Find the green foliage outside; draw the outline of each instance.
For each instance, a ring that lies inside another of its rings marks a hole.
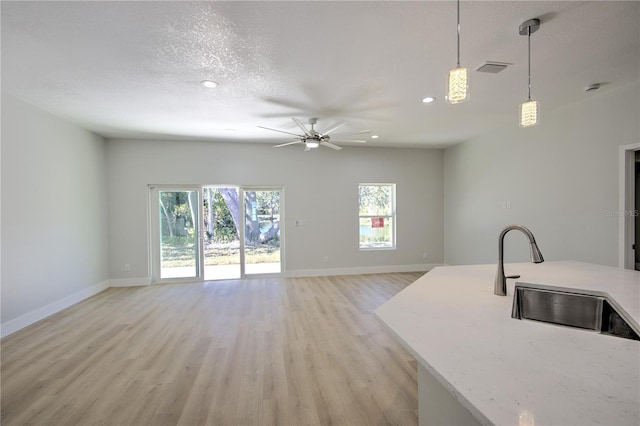
[[[237,230],[231,214],[223,198],[219,192],[207,187],[206,191],[210,191],[209,196],[205,197],[204,201],[206,236],[208,243],[229,243],[238,240]],[[212,219],[210,224],[208,218]]]
[[[359,185],[359,212],[360,216],[390,216],[392,213],[393,204],[392,195],[392,185]]]
[[[194,224],[196,220],[197,194],[192,191],[160,191],[161,238],[162,268],[194,266],[196,247]],[[203,230],[205,258],[205,266],[216,265],[237,264],[239,260],[240,244],[235,220],[225,200],[219,191],[214,188],[206,188],[204,192],[204,226]],[[245,251],[246,260],[251,263],[270,263],[280,261],[279,236],[279,191],[257,191],[246,193],[251,200],[255,200],[255,207],[245,212],[247,221],[256,229],[255,235],[247,235]],[[260,240],[264,235],[268,235],[268,239]],[[237,203],[237,193],[234,192],[235,199]]]
[[[164,268],[194,266],[195,251],[196,249],[193,242],[183,242],[185,240],[171,239],[162,243],[162,251],[163,255],[162,266]],[[238,241],[225,244],[205,244],[205,266],[238,264],[240,250]],[[268,245],[264,246],[247,248],[246,258],[252,263],[274,263],[280,261],[279,254],[280,256],[279,248]]]
[[[393,185],[374,184],[376,185],[359,185],[359,193],[360,237],[359,239],[361,248],[378,248],[391,247],[393,244],[392,226],[393,210]],[[375,228],[371,226],[371,217],[383,218],[384,222],[383,226],[379,228]]]

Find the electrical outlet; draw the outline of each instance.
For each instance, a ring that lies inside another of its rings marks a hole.
[[[324,263],[328,263],[329,259],[328,255],[327,257],[326,255],[324,258]]]
[[[427,258],[427,252],[425,252],[422,254],[422,257],[425,261]]]
[[[126,272],[130,272],[130,264],[125,264],[124,267],[124,271]]]

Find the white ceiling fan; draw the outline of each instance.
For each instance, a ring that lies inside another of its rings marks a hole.
[[[335,150],[339,150],[343,148],[330,142],[331,138],[328,134],[333,132],[345,124],[343,121],[338,121],[321,132],[315,131],[314,126],[317,122],[317,118],[308,118],[309,130],[301,121],[296,118],[291,117],[295,124],[302,130],[303,134],[299,134],[260,126],[257,127],[264,129],[292,135],[296,137],[294,141],[281,144],[275,146],[276,148],[296,144],[305,144],[305,151],[316,148],[322,145]],[[366,143],[366,140],[342,139],[333,139],[334,142],[359,143]],[[370,130],[364,130],[351,135],[370,133]]]

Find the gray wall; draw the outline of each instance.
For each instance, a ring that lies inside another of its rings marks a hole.
[[[361,148],[347,147],[338,152],[322,148],[308,152],[297,146],[276,149],[269,145],[193,142],[121,140],[109,140],[107,144],[110,232],[110,277],[115,280],[141,282],[149,277],[148,220],[148,184],[282,185],[285,189],[285,259],[287,271],[291,273],[370,269],[388,266],[439,264],[443,262],[443,152],[439,150]],[[397,183],[397,250],[362,252],[358,250],[358,182]],[[295,219],[306,219],[306,226],[294,227]],[[124,272],[124,264],[130,264],[130,272]],[[424,252],[429,253],[426,261],[421,257]],[[329,256],[329,262],[324,264],[324,256]]]
[[[2,240],[1,301],[3,327],[6,322],[39,310],[43,316],[108,286],[108,244],[105,155],[105,143],[103,139],[15,98],[2,95],[2,150],[1,167],[2,210],[1,214]]]
[[[544,115],[541,125],[531,129],[501,128],[444,151],[347,147],[339,152],[323,149],[305,153],[300,147],[275,149],[270,146],[229,143],[115,140],[105,140],[14,98],[2,95],[2,325],[37,311],[44,316],[107,286],[109,280],[148,280],[148,184],[180,184],[283,185],[286,193],[286,262],[289,272],[362,269],[404,265],[486,263],[495,262],[498,230],[510,223],[523,223],[533,230],[547,260],[573,259],[609,265],[617,265],[617,217],[605,214],[618,208],[618,146],[640,142],[640,87],[635,84],[613,91],[590,94],[584,101]],[[358,251],[357,184],[363,182],[393,182],[397,183],[398,247],[396,251],[362,252]],[[527,260],[525,238],[514,233],[507,238],[508,261]],[[306,219],[305,227],[293,227],[294,219]],[[131,272],[124,272],[124,264],[131,264]]]
[[[503,227],[512,223],[522,223],[533,231],[546,260],[577,260],[615,266],[618,262],[618,218],[605,212],[618,210],[618,164],[619,146],[640,143],[640,90],[637,83],[608,92],[585,94],[585,101],[547,113],[542,102],[542,122],[534,128],[522,129],[517,126],[517,105],[514,109],[514,126],[500,129],[447,149],[445,155],[445,258],[447,264],[495,263],[497,256],[497,237]],[[507,260],[527,261],[527,240],[515,231],[507,235]],[[504,203],[509,201],[512,208],[504,208]]]

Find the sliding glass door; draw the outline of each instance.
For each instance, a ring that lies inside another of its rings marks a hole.
[[[200,213],[200,189],[194,188],[192,189],[163,189],[157,191],[159,233],[158,238],[158,263],[159,269],[158,278],[162,280],[167,279],[177,279],[196,278],[200,277],[201,251],[198,225]]]
[[[239,214],[241,207],[239,195],[240,187],[204,187],[203,216],[204,276],[204,280],[238,279],[242,277],[241,266],[241,256],[240,229],[238,225],[241,224]]]
[[[250,275],[282,273],[281,259],[281,233],[280,229],[281,217],[281,189],[252,189],[246,188],[244,192],[245,220],[244,233],[244,274]]]
[[[282,255],[282,245],[283,237],[281,228],[283,195],[282,188],[211,186],[198,187],[150,187],[150,238],[152,282],[236,279],[251,276],[281,274],[283,270]]]

